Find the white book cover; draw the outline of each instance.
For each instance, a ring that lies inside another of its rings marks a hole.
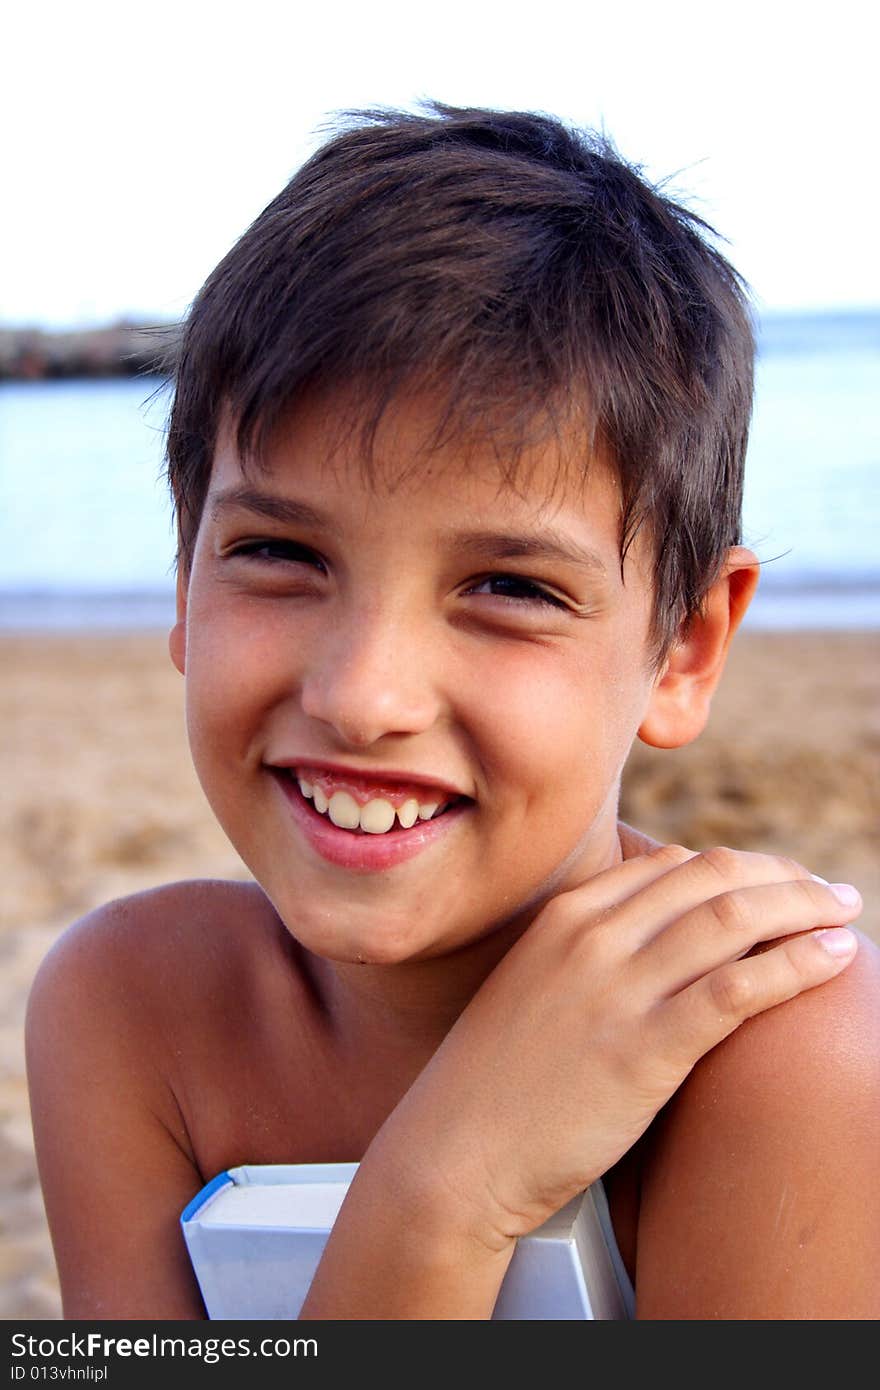
[[[209,1319],[292,1320],[298,1317],[329,1234],[357,1168],[357,1163],[302,1165],[254,1165],[232,1168],[210,1181],[182,1212],[181,1225]],[[598,1182],[535,1231],[518,1241],[492,1316],[501,1320],[623,1319],[633,1316],[632,1290],[614,1241],[604,1190]]]

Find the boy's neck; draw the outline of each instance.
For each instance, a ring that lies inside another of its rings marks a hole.
[[[453,953],[394,966],[331,961],[312,957],[308,966],[337,1048],[363,1057],[363,1048],[369,1047],[371,1055],[384,1054],[390,1067],[397,1060],[419,1061],[415,1071],[425,1065],[483,982],[537,916],[540,909],[531,908],[488,935]],[[620,822],[596,872],[651,849],[656,842]]]

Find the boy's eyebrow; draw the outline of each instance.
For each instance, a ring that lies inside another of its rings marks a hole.
[[[606,572],[606,566],[598,554],[551,527],[542,527],[539,531],[532,533],[470,531],[466,532],[452,531],[447,532],[449,541],[457,547],[491,560],[522,558],[556,560],[594,571]]]
[[[605,572],[606,566],[598,554],[552,527],[543,527],[535,533],[478,530],[462,531],[447,529],[443,534],[444,540],[456,548],[481,557],[488,561],[521,558],[556,560],[594,571]],[[305,503],[249,486],[236,486],[213,493],[209,498],[213,518],[232,508],[244,509],[283,523],[304,525],[316,528],[337,529],[329,515]]]
[[[249,486],[235,486],[209,495],[212,518],[216,520],[225,510],[244,509],[283,523],[304,525],[314,527],[332,527],[332,521],[329,515],[306,504]]]

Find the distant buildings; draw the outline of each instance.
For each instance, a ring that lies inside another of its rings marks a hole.
[[[53,331],[36,328],[0,328],[0,380],[34,380],[55,378],[130,376],[152,372],[168,374],[178,334],[178,324],[150,325],[121,321],[101,328],[76,331]]]

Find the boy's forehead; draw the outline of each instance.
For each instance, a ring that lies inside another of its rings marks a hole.
[[[347,489],[362,490],[375,503],[385,498],[443,492],[463,500],[478,486],[483,502],[492,497],[501,508],[532,509],[537,516],[549,516],[560,510],[593,512],[599,491],[607,498],[609,483],[618,496],[619,481],[609,452],[584,419],[533,419],[526,431],[502,419],[465,430],[444,415],[442,401],[426,393],[399,396],[385,406],[378,418],[341,393],[323,392],[300,400],[270,431],[259,448],[242,455],[238,448],[236,422],[228,411],[222,419],[213,459],[210,490],[212,495],[240,484],[282,489],[308,477],[324,476]]]

